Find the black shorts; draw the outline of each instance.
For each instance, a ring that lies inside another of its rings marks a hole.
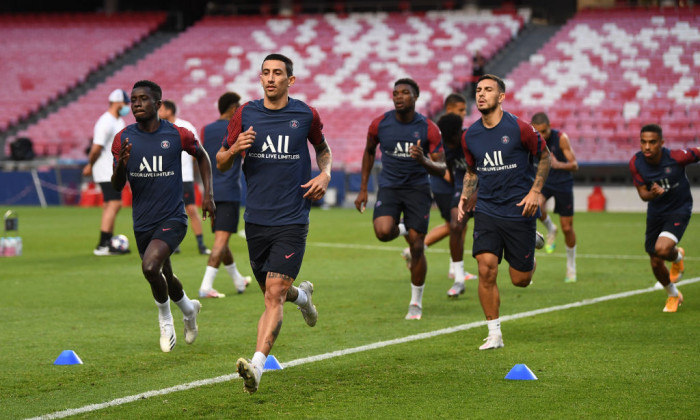
[[[236,233],[238,230],[238,226],[240,211],[240,202],[219,202],[215,202],[216,209],[215,213],[216,217],[213,219],[212,226],[212,234],[216,231],[223,231],[231,233]]]
[[[264,285],[266,281],[267,272],[283,274],[295,279],[300,271],[304,255],[308,230],[308,224],[299,224],[280,226],[264,226],[245,222],[245,230],[249,253],[249,258],[252,270],[259,284]]]
[[[560,216],[569,217],[573,216],[574,212],[574,199],[573,188],[566,191],[556,190],[546,186],[544,186],[541,191],[546,201],[553,196],[555,201],[554,212],[560,215]]]
[[[663,232],[674,236],[677,241],[676,243],[679,243],[689,223],[691,215],[687,214],[671,214],[657,217],[647,217],[646,226],[645,245],[645,249],[648,254],[655,254],[655,245],[658,238]]]
[[[451,213],[452,193],[448,194],[433,194],[433,198],[438,208],[443,219],[449,222],[451,218]]]
[[[536,217],[529,220],[511,220],[491,216],[478,212],[474,214],[472,255],[475,256],[481,253],[488,252],[496,255],[500,265],[503,255],[513,269],[525,272],[531,271],[534,267],[534,261],[536,234]]]
[[[183,182],[183,197],[184,203],[186,206],[195,204],[194,182]]]
[[[187,232],[187,225],[175,220],[166,220],[156,228],[150,231],[140,232],[134,232],[139,253],[142,258],[149,244],[152,240],[157,239],[164,241],[169,246],[171,253],[177,248],[184,238]]]
[[[430,209],[432,202],[429,185],[424,187],[414,188],[380,188],[377,195],[377,201],[375,205],[373,219],[383,216],[391,216],[398,222],[403,212],[404,223],[407,229],[413,229],[420,233],[427,233],[429,222]]]
[[[110,182],[103,182],[99,183],[103,196],[103,202],[114,201],[121,201],[122,196],[121,191],[115,190]]]

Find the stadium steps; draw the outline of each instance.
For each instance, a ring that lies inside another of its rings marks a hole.
[[[6,139],[14,137],[17,133],[60,109],[70,103],[74,101],[92,89],[97,85],[103,82],[110,76],[125,66],[136,63],[147,55],[179,35],[179,32],[174,32],[159,30],[147,37],[142,41],[138,43],[121,55],[117,57],[104,66],[89,75],[85,80],[38,111],[25,120],[8,128],[8,129],[0,138],[0,161],[7,157],[5,155],[5,143]]]
[[[520,32],[518,36],[503,49],[491,60],[486,64],[485,69],[486,73],[494,74],[500,77],[505,78],[521,61],[528,60],[530,56],[538,51],[558,30],[562,28],[562,25],[540,25],[531,23],[527,23]]]

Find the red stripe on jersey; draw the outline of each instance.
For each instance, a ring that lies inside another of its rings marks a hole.
[[[700,156],[700,148],[690,148],[688,149],[678,149],[670,151],[670,157],[676,161],[682,166],[697,162]]]
[[[113,140],[111,151],[111,152],[113,156],[113,168],[115,168],[118,160],[119,154],[120,151],[122,146],[121,137],[122,133],[126,130],[126,126],[125,128],[118,132],[115,136]]]
[[[180,136],[181,143],[182,149],[188,153],[193,156],[195,155],[200,146],[193,133],[187,129],[173,125],[174,128],[179,132]]]
[[[323,124],[317,111],[314,107],[309,106],[313,116],[312,119],[311,126],[309,130],[308,138],[310,142],[314,145],[318,145],[324,142],[325,140],[322,130],[323,128]]]
[[[439,129],[437,125],[433,121],[426,119],[427,123],[428,143],[428,147],[429,153],[435,153],[440,150],[441,142],[441,134]]]
[[[227,128],[227,133],[222,142],[222,147],[228,149],[236,142],[238,137],[242,131],[242,111],[248,104],[248,102],[242,106],[238,108],[234,115],[230,118]]]
[[[539,132],[536,131],[533,126],[525,122],[520,119],[516,119],[517,122],[520,128],[521,140],[522,143],[529,152],[533,155],[537,155],[545,149],[546,144],[541,138]]]
[[[639,173],[636,167],[636,163],[637,157],[636,155],[630,159],[629,164],[629,168],[633,178],[633,182],[636,186],[640,186],[645,185],[645,181]]]

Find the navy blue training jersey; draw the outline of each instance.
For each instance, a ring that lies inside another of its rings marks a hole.
[[[671,150],[662,147],[662,156],[659,165],[654,165],[647,162],[641,151],[636,153],[629,164],[635,186],[646,185],[649,190],[655,182],[663,188],[665,193],[653,200],[647,202],[647,216],[659,216],[671,214],[691,214],[693,203],[690,187],[685,170],[685,165],[700,161],[700,148],[694,148]]]
[[[212,177],[214,200],[224,202],[241,202],[241,170],[242,158],[239,156],[234,159],[232,168],[224,172],[219,171],[214,163],[212,170]],[[228,120],[220,119],[205,126],[202,130],[201,137],[204,148],[213,162],[216,162],[216,155],[221,147],[222,141],[227,133]]]
[[[132,210],[133,228],[135,232],[145,232],[153,229],[166,220],[178,220],[187,226],[187,217],[184,208],[181,158],[182,150],[194,156],[200,146],[193,133],[184,128],[178,127],[165,120],[160,120],[160,126],[154,133],[148,133],[140,130],[137,124],[131,124],[115,135],[112,147],[115,167],[123,140],[128,139],[132,146],[129,159],[126,166],[127,177],[133,194]]]
[[[307,142],[317,146],[325,141],[322,131],[323,125],[316,109],[296,99],[290,98],[288,103],[283,109],[273,110],[264,107],[262,99],[251,101],[239,108],[229,122],[227,134],[222,145],[227,149],[237,141],[238,135],[252,127],[256,134],[252,147],[246,150],[243,165],[247,188],[246,206],[244,217],[245,222],[269,226],[280,226],[294,224],[308,224],[311,200],[302,197],[306,191],[300,187],[311,179],[311,162]]]
[[[478,193],[475,211],[498,217],[514,219],[531,219],[539,216],[539,209],[536,215],[529,217],[522,216],[523,206],[516,206],[529,192],[534,181],[535,173],[533,158],[547,147],[539,134],[531,125],[522,121],[505,111],[501,120],[494,128],[486,128],[481,119],[472,124],[462,136],[462,144],[467,164],[475,170],[478,176]]]
[[[382,170],[379,176],[379,187],[406,187],[429,186],[428,172],[423,166],[410,156],[410,147],[417,144],[419,139],[425,155],[437,152],[441,149],[441,136],[440,131],[436,124],[421,114],[416,112],[413,120],[409,123],[402,123],[396,119],[395,112],[392,110],[373,120],[368,129],[368,140],[377,142],[381,151]]]
[[[551,169],[544,185],[556,191],[569,191],[573,189],[573,175],[571,171],[556,169]],[[569,161],[564,154],[560,146],[561,132],[558,130],[552,129],[549,139],[546,142],[551,154],[559,161],[565,163]]]
[[[467,169],[467,165],[463,149],[460,143],[456,148],[451,149],[445,146],[445,160],[448,168],[451,172],[454,184],[453,189],[453,194],[461,195],[464,179]],[[465,129],[461,131],[464,133]]]

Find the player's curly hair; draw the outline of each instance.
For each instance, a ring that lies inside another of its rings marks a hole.
[[[135,89],[141,87],[145,87],[150,89],[153,95],[155,101],[160,101],[162,98],[162,90],[160,86],[154,82],[147,80],[140,80],[135,83],[132,89]]]
[[[412,87],[415,93],[416,97],[418,97],[420,92],[418,84],[412,79],[410,78],[400,78],[402,79],[398,79],[394,84],[394,88],[395,87],[400,84],[406,84]]]
[[[463,120],[459,115],[452,113],[443,114],[436,123],[441,132],[443,143],[451,149],[455,147],[459,143],[460,135],[462,131]]]
[[[220,114],[224,114],[231,106],[235,105],[239,105],[241,97],[237,93],[233,92],[226,92],[219,98],[217,103]]]

